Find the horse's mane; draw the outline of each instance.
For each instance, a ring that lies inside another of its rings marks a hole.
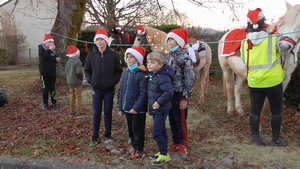
[[[296,24],[294,23],[299,23],[300,15],[300,4],[298,4],[293,6],[286,12],[286,13],[283,20],[284,24],[286,24],[288,26],[293,26]]]
[[[167,36],[167,33],[164,32],[155,28],[147,26],[145,26],[147,34],[148,43],[152,46],[152,50],[159,50],[164,52],[168,52],[169,50],[168,46],[165,44],[165,40]]]

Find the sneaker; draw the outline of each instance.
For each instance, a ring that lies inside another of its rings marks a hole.
[[[69,116],[72,116],[76,114],[76,112],[71,112],[70,111]]]
[[[108,137],[104,136],[104,140],[107,141],[107,140],[114,141],[116,140],[111,136]]]
[[[87,115],[83,113],[79,113],[76,118],[77,118],[77,119],[86,117]]]
[[[42,109],[44,110],[48,110],[49,108],[48,104],[43,104]]]
[[[136,159],[138,160],[142,160],[144,158],[145,154],[141,151],[136,151],[135,156]]]
[[[88,147],[95,147],[96,143],[96,138],[92,138],[92,139],[89,144]]]
[[[53,103],[53,110],[56,111],[58,110],[58,107],[56,103]]]
[[[169,154],[165,155],[161,155],[161,153],[156,160],[152,162],[152,165],[156,165],[157,166],[162,165],[167,162],[171,161],[171,158]]]
[[[150,156],[151,161],[152,160],[156,160],[160,154],[160,152],[159,152],[155,154]]]
[[[178,144],[172,144],[170,148],[169,147],[169,152],[177,153],[175,152],[177,152],[179,148],[178,149]]]
[[[132,150],[134,151],[130,154],[130,158],[135,158],[136,150]]]
[[[178,149],[177,153],[181,155],[187,155],[187,147],[184,145],[178,145]]]

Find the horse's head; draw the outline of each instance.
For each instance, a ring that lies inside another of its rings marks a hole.
[[[112,49],[117,50],[118,50],[118,47],[119,49],[122,42],[119,41],[121,41],[122,31],[120,27],[116,27],[112,29],[110,33],[109,41],[109,45]]]
[[[282,25],[280,27],[277,31],[280,35],[278,43],[278,47],[279,51],[282,56],[289,56],[289,54],[293,54],[295,59],[296,59],[295,55],[298,51],[300,44],[300,21],[299,23],[300,17],[300,4],[292,6],[288,9],[282,21]]]
[[[137,27],[137,32],[136,37],[134,42],[134,46],[142,46],[149,45],[147,37],[146,28],[140,25],[138,26]]]

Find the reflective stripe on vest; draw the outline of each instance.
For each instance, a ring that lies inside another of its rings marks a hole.
[[[281,61],[280,56],[273,64],[272,61],[273,61],[272,58],[272,53],[273,49],[272,40],[273,39],[272,36],[269,36],[268,39],[268,63],[266,64],[250,66],[249,67],[249,70],[255,70],[262,69],[271,68],[275,66],[280,63],[281,63]],[[244,63],[246,63],[245,60],[245,47],[244,43],[248,41],[243,41],[242,44],[242,49],[241,56]],[[248,56],[246,57],[250,57],[252,56]],[[249,62],[248,64],[249,66]]]

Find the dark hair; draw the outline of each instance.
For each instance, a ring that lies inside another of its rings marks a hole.
[[[261,19],[257,22],[258,26],[258,28],[256,29],[253,28],[253,24],[249,22],[247,24],[246,32],[258,32],[266,29],[266,27],[265,20],[267,19],[263,18]]]

